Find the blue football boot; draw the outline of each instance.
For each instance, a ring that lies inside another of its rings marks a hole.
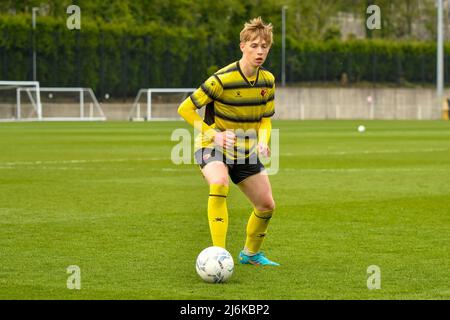
[[[277,266],[281,265],[277,263],[268,259],[268,258],[264,256],[263,252],[259,252],[256,254],[252,256],[250,256],[244,253],[244,251],[241,251],[239,255],[239,262],[242,264],[250,264],[260,266]]]

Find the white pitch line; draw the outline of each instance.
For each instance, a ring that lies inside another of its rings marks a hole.
[[[184,168],[162,168],[162,171],[176,172],[191,171],[199,171],[199,169],[186,168],[186,167]]]
[[[26,166],[21,168],[21,170],[25,169],[36,170],[55,170],[74,171],[78,170],[82,171],[86,171],[88,169],[85,167],[60,167],[56,166],[52,167],[44,166],[33,166],[29,165],[31,166]],[[139,171],[150,172],[148,171],[156,172],[160,171],[161,172],[191,172],[198,171],[198,169],[194,169],[184,166],[184,168],[147,168],[143,170],[139,168]],[[14,170],[18,167],[10,166],[4,167],[0,166],[0,170]],[[132,168],[122,168],[118,171],[135,171],[138,169]],[[111,168],[96,168],[92,170],[99,171],[103,170],[111,172]]]
[[[450,173],[450,169],[438,168],[374,168],[376,169],[370,168],[348,168],[336,169],[314,168],[309,169],[293,168],[281,168],[280,171],[286,171],[290,172],[294,171],[303,172],[356,172],[379,171],[381,172],[386,171],[390,171],[397,172],[395,171],[408,172],[427,172],[431,171],[448,172]]]
[[[37,165],[60,164],[68,164],[91,163],[100,163],[117,162],[121,162],[144,161],[157,161],[166,160],[169,158],[139,158],[135,159],[101,159],[79,160],[63,160],[41,161],[25,161],[7,162],[3,162],[5,163],[0,162],[0,165],[6,166],[27,165]]]
[[[376,154],[381,153],[379,154],[390,153],[394,154],[403,153],[407,153],[438,152],[449,151],[449,148],[432,148],[428,149],[424,149],[406,150],[375,150],[353,151],[339,151],[331,152],[303,153],[281,153],[280,156],[294,156],[315,155],[335,155],[358,154]]]

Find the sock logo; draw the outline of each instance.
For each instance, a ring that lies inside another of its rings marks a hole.
[[[265,233],[261,233],[257,235],[259,236],[257,237],[262,238],[266,236],[266,234]]]
[[[206,161],[211,157],[211,154],[207,153],[209,154],[204,154],[203,156],[203,160]]]
[[[224,219],[220,217],[216,217],[213,221],[214,222],[224,222]]]

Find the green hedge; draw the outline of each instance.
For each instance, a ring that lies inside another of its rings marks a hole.
[[[340,41],[289,43],[289,51],[287,59],[288,79],[293,82],[306,81],[339,81],[343,73],[347,74],[349,80],[353,82],[368,81],[372,82],[411,83],[433,83],[436,78],[436,44],[427,42],[395,42],[383,40],[353,40],[349,41]],[[446,52],[449,52],[450,47],[446,45]]]
[[[134,96],[140,87],[196,87],[208,76],[208,72],[239,58],[238,36],[212,37],[207,29],[163,28],[155,24],[138,27],[100,23],[83,22],[81,31],[71,31],[66,28],[66,21],[40,17],[38,22],[36,36],[38,63],[38,79],[43,86],[75,86],[92,87],[100,97],[109,92],[114,97],[124,98]],[[434,43],[414,42],[395,42],[382,40],[320,41],[297,42],[287,37],[287,81],[292,83],[318,81],[339,81],[345,72],[351,82],[367,81],[401,83],[434,83],[436,71],[436,47]],[[20,16],[0,16],[0,80],[30,80],[32,76],[32,54],[33,32],[30,21]],[[265,66],[280,79],[281,63],[280,37],[275,34],[275,43]],[[446,46],[447,53],[450,48]]]
[[[206,78],[206,71],[212,65],[217,64],[218,59],[225,61],[237,54],[233,51],[230,57],[218,53],[218,49],[225,46],[221,43],[210,46],[206,30],[197,29],[194,33],[182,28],[159,28],[156,24],[138,28],[131,28],[124,25],[115,25],[83,23],[80,31],[71,31],[66,28],[65,21],[40,17],[36,32],[37,69],[38,79],[43,86],[82,86],[91,87],[101,95],[108,92],[116,97],[134,96],[139,88],[148,87],[173,87],[198,86],[200,79]],[[17,80],[30,80],[32,76],[32,65],[33,31],[29,23],[18,17],[0,17],[0,79]]]

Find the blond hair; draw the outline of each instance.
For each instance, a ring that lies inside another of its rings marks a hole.
[[[244,28],[240,33],[240,41],[243,42],[251,41],[259,37],[265,41],[269,47],[273,42],[273,27],[271,23],[265,25],[261,17],[257,17],[259,18],[255,18],[244,24]]]

